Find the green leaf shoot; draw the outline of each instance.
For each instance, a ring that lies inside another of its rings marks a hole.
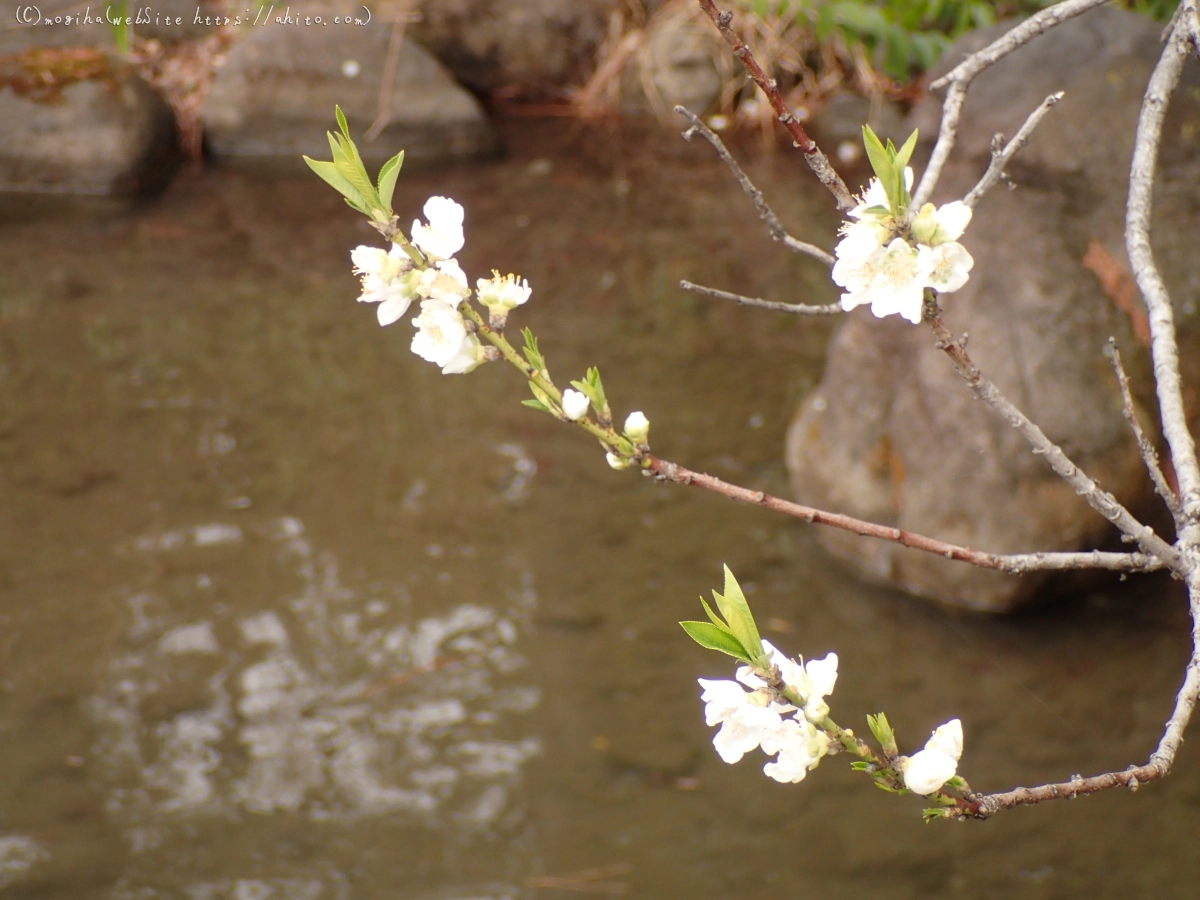
[[[751,659],[747,651],[733,634],[711,623],[705,622],[683,621],[679,623],[691,638],[705,648],[715,650],[734,657],[744,662],[750,663]]]
[[[391,213],[391,203],[395,185],[404,159],[404,151],[402,150],[397,154],[385,162],[378,173],[378,193],[380,201],[384,209]]]
[[[728,624],[729,629],[755,661],[764,655],[760,635],[742,591],[728,566],[724,566],[725,578],[723,595],[714,590],[713,596],[718,608]]]

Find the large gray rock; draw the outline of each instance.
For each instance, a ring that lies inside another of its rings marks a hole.
[[[442,65],[408,35],[401,42],[390,89],[389,122],[373,141],[362,137],[378,116],[392,27],[378,20],[366,26],[336,24],[284,27],[274,24],[257,29],[236,44],[215,79],[202,115],[208,145],[217,155],[254,156],[306,154],[324,159],[329,154],[326,131],[334,128],[334,104],[343,108],[364,159],[390,156],[403,147],[409,158],[456,157],[489,153],[496,147],[496,136],[477,100],[454,80]]]
[[[5,87],[0,87],[0,187],[6,190],[102,194],[135,192],[158,186],[170,175],[174,153],[174,124],[170,109],[160,97],[127,68],[90,48],[54,48],[40,51],[32,50],[0,58]],[[58,71],[50,89],[25,82],[21,74]]]
[[[943,174],[936,202],[963,196],[986,168],[993,133],[1012,134],[1049,92],[1067,91],[1009,170],[1020,187],[1011,192],[999,187],[983,199],[963,240],[977,262],[967,287],[943,300],[946,320],[955,333],[970,332],[969,350],[985,373],[1082,467],[1128,505],[1144,501],[1147,481],[1133,440],[1123,421],[1117,388],[1103,349],[1108,335],[1116,335],[1135,370],[1140,360],[1127,317],[1102,292],[1095,276],[1080,264],[1091,242],[1097,240],[1118,265],[1124,265],[1123,214],[1135,124],[1147,79],[1161,51],[1159,24],[1117,9],[1101,9],[1057,27],[980,76],[969,92],[955,155]],[[802,405],[789,431],[787,459],[795,492],[803,501],[993,552],[1082,549],[1112,542],[1116,532],[1030,451],[1024,440],[972,394],[939,351],[928,329],[893,320],[876,320],[862,308],[851,314],[832,340],[824,379]],[[821,534],[828,548],[865,575],[947,603],[991,611],[1007,610],[1029,598],[1045,579],[1037,574],[1016,578],[827,529]],[[1200,67],[1191,62],[1165,130],[1163,160],[1173,186],[1165,214],[1155,220],[1156,249],[1172,285],[1196,284],[1195,235],[1200,225],[1200,186],[1195,164],[1200,137]],[[948,52],[943,69],[1004,31],[1002,27],[971,36]],[[941,98],[933,98],[913,112],[924,136],[936,135]]]
[[[463,83],[484,94],[506,87],[555,87],[576,81],[591,63],[592,55],[605,36],[610,16],[621,7],[621,0],[419,0],[412,4],[421,19],[409,26],[410,32],[435,53]]]

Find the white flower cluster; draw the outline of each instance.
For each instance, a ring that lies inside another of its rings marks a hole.
[[[830,737],[818,726],[830,711],[824,698],[833,691],[837,677],[837,655],[831,652],[822,660],[812,660],[802,664],[787,658],[764,640],[762,645],[779,671],[783,682],[803,700],[803,709],[773,699],[766,683],[748,666],[738,667],[735,681],[700,679],[707,725],[722,725],[713,742],[718,753],[725,762],[734,764],[746,753],[759,746],[768,755],[778,754],[777,759],[764,765],[765,774],[780,782],[799,783],[829,750]],[[797,714],[791,718],[783,718],[792,711]]]
[[[431,265],[419,269],[400,245],[394,243],[390,251],[363,245],[351,251],[355,274],[362,276],[361,302],[378,303],[377,318],[383,327],[399,320],[414,301],[420,301],[420,314],[411,322],[417,329],[410,346],[414,354],[441,367],[443,374],[460,374],[472,371],[486,359],[479,337],[469,331],[458,306],[472,293],[465,274],[453,256],[464,246],[464,208],[452,199],[436,196],[426,201],[423,211],[428,224],[415,219],[410,238]],[[494,272],[493,278],[477,280],[477,297],[484,306],[508,310],[527,301],[531,291],[526,281]]]
[[[961,757],[963,746],[963,734],[960,719],[953,719],[937,728],[927,742],[925,748],[906,760],[899,762],[906,786],[916,794],[927,795],[939,790],[946,782],[955,776],[958,761]]]
[[[938,207],[926,203],[916,214],[904,213],[900,219],[891,214],[886,192],[878,179],[873,178],[857,206],[847,214],[854,220],[841,228],[842,239],[835,249],[836,261],[832,273],[833,281],[846,290],[841,299],[842,308],[848,310],[868,303],[877,318],[897,313],[914,324],[921,321],[925,288],[931,288],[940,293],[955,292],[967,282],[974,259],[957,241],[971,220],[972,210],[959,200]],[[908,188],[912,183],[912,169],[905,168],[905,178]]]

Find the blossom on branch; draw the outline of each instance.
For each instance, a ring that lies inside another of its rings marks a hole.
[[[916,794],[927,795],[939,790],[946,782],[955,776],[958,760],[962,757],[963,735],[960,719],[953,719],[937,728],[923,749],[901,763],[900,767],[907,787]]]
[[[568,388],[563,392],[562,401],[562,408],[565,416],[572,421],[577,421],[587,414],[590,402],[587,396],[581,392]]]
[[[490,309],[507,311],[525,303],[531,295],[531,289],[526,279],[518,280],[518,276],[511,274],[503,276],[497,271],[493,269],[493,277],[489,279],[477,279],[477,297],[480,303]]]
[[[393,244],[390,251],[362,244],[351,251],[354,274],[361,276],[362,294],[358,297],[359,302],[378,303],[377,316],[381,325],[391,324],[404,315],[415,296],[403,276],[412,268],[412,261],[399,245]]]
[[[744,754],[766,742],[778,750],[782,740],[779,734],[783,724],[780,711],[789,711],[795,708],[768,703],[764,696],[756,692],[747,692],[735,681],[698,679],[704,690],[700,698],[706,703],[705,711],[706,723],[710,726],[721,724],[721,728],[713,740],[715,749],[724,761],[731,764],[738,762]]]
[[[775,780],[784,783],[797,783],[803,780],[808,771],[816,767],[829,748],[831,738],[823,731],[818,729],[808,720],[790,719],[782,722],[779,730],[761,740],[762,749],[769,755],[779,754],[776,761],[764,764],[764,773]]]
[[[422,300],[420,316],[412,321],[417,330],[411,342],[411,350],[420,357],[441,367],[443,374],[461,374],[471,371],[484,361],[483,349],[475,334],[468,334],[465,321],[454,305],[437,299]]]
[[[624,432],[627,437],[638,443],[645,443],[648,439],[648,435],[650,424],[646,416],[640,411],[635,411],[628,416],[624,424]]]
[[[925,289],[932,289],[940,293],[955,292],[967,282],[974,261],[966,249],[956,242],[970,222],[972,210],[959,200],[939,207],[927,203],[914,215],[907,208],[894,215],[889,205],[887,194],[878,178],[873,178],[857,205],[848,214],[852,220],[841,227],[842,238],[835,250],[836,261],[831,274],[834,282],[845,289],[840,303],[847,311],[861,305],[870,305],[873,315],[880,317],[896,314],[915,324],[921,321]],[[906,167],[905,182],[911,188],[912,172]]]
[[[450,260],[465,244],[463,229],[464,211],[461,205],[449,198],[435,196],[428,199],[423,208],[424,215],[430,224],[426,225],[419,220],[414,220],[411,235],[412,242],[424,253],[435,260]]]

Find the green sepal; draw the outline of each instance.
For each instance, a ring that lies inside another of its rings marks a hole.
[[[902,795],[910,792],[905,788],[899,788],[893,787],[882,782],[882,781],[877,780],[873,782],[878,788],[886,792]]]
[[[855,761],[851,763],[851,770],[858,771],[870,772],[874,770],[874,765],[868,761]]]
[[[727,564],[725,568],[724,596],[713,590],[713,597],[731,632],[750,654],[750,660],[758,660],[764,656],[760,635],[742,591]]]
[[[923,818],[926,824],[931,822],[936,819],[948,817],[949,811],[944,808],[925,808],[922,812]]]
[[[521,401],[522,405],[541,411],[549,413],[552,412],[550,408],[540,401],[536,399],[526,399]]]
[[[404,151],[402,150],[397,154],[385,162],[378,173],[378,195],[383,208],[391,214],[391,203],[395,185],[404,159]]]
[[[705,622],[683,621],[679,623],[692,639],[705,648],[719,651],[747,663],[751,662],[750,656],[743,646],[733,634],[711,623]]]

